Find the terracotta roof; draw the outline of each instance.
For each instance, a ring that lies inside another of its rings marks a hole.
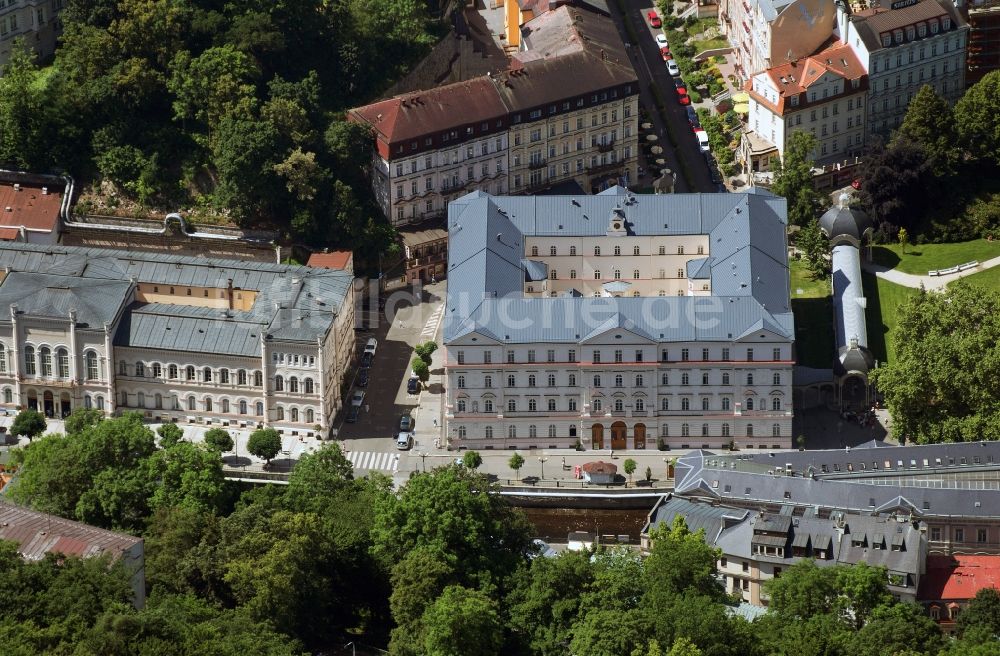
[[[353,251],[335,251],[327,253],[313,253],[309,258],[306,265],[310,267],[342,270],[346,270],[353,256]]]
[[[490,78],[485,76],[432,89],[402,95],[351,110],[350,115],[373,126],[378,136],[378,147],[380,155],[388,160],[391,146],[406,145],[410,149],[406,142],[419,141],[429,136],[436,139],[443,132],[462,126],[472,126],[477,129],[482,122],[489,122],[492,130],[496,119],[505,117],[507,112]],[[424,144],[418,143],[418,149]]]
[[[40,560],[46,553],[54,552],[83,557],[98,556],[106,553],[115,558],[143,542],[141,538],[102,529],[33,510],[0,500],[0,539],[18,542],[18,551],[26,560]]]
[[[617,473],[617,466],[611,463],[600,461],[585,463],[582,467],[583,471],[589,474],[604,474],[613,475]]]
[[[46,187],[48,193],[43,193],[43,186],[18,183],[19,191],[15,191],[14,183],[5,182],[0,184],[0,226],[14,228],[23,226],[29,230],[51,232],[57,228],[62,197],[62,188]]]
[[[972,599],[979,590],[986,588],[1000,588],[1000,556],[953,555],[949,556],[929,555],[926,562],[926,572],[921,578],[917,598],[921,601],[932,601],[965,600]]]
[[[15,241],[19,238],[20,234],[20,228],[10,227],[0,227],[0,240],[9,241]]]
[[[809,57],[770,68],[760,74],[768,77],[771,83],[778,92],[777,105],[753,90],[752,81],[745,86],[746,91],[752,95],[756,101],[767,106],[780,115],[790,109],[787,99],[804,93],[828,71],[846,80],[865,79],[866,71],[848,45],[838,42],[836,44]],[[802,97],[797,109],[801,109],[810,105],[821,104],[819,100],[811,103]],[[863,89],[849,89],[845,83],[844,93],[859,92]],[[840,95],[826,98],[822,102],[833,101]]]
[[[850,17],[854,27],[865,43],[869,51],[883,49],[880,34],[902,28],[935,18],[949,16],[952,24],[951,30],[943,30],[938,34],[945,33],[967,24],[960,14],[951,3],[944,0],[923,0],[915,5],[894,10],[881,7],[872,8],[855,13]]]

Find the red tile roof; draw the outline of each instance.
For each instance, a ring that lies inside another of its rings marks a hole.
[[[18,183],[20,191],[15,191],[14,183],[5,182],[0,184],[0,226],[16,228],[22,226],[30,230],[50,232],[56,230],[59,218],[59,213],[62,200],[62,189],[47,186],[48,193],[43,193],[42,184],[38,186]]]
[[[979,590],[986,588],[1000,588],[1000,556],[985,556],[963,555],[943,556],[929,555],[926,562],[926,572],[921,578],[917,598],[921,601],[944,601],[972,599]]]
[[[617,466],[614,464],[601,461],[597,461],[584,464],[581,469],[588,474],[604,474],[613,475],[617,473]]]
[[[9,241],[15,241],[19,238],[20,234],[20,228],[10,227],[0,227],[0,240]]]
[[[785,100],[804,93],[818,80],[822,78],[825,73],[830,72],[846,80],[862,79],[866,77],[866,72],[850,47],[838,41],[837,43],[806,58],[767,69],[763,74],[769,77],[773,86],[778,90],[779,98],[777,106],[753,90],[751,81],[747,83],[746,90],[753,95],[755,100],[779,114],[784,114],[789,107]],[[808,103],[803,100],[797,109],[814,103]],[[831,97],[823,100],[830,101],[836,97]],[[853,91],[845,86],[845,92]]]
[[[40,560],[46,553],[54,552],[83,557],[95,556],[107,553],[115,559],[142,542],[141,538],[109,531],[26,508],[4,501],[0,501],[0,539],[18,542],[18,552],[27,560]]]
[[[346,270],[353,256],[353,251],[335,251],[327,253],[314,253],[308,258],[307,266],[311,267],[342,270]]]

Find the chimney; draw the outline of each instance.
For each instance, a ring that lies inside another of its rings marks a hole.
[[[43,185],[42,190],[42,195],[48,195],[48,187],[44,187]]]
[[[227,281],[227,290],[228,308],[230,311],[234,309],[233,302],[233,279],[229,278]]]
[[[17,192],[21,191],[21,185],[18,183],[14,183],[13,187],[15,192]]]

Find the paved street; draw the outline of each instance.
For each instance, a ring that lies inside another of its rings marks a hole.
[[[675,192],[679,193],[696,192],[714,192],[718,189],[711,181],[706,163],[694,138],[683,107],[677,103],[673,79],[668,73],[653,36],[660,31],[650,27],[645,14],[653,8],[651,0],[623,0],[627,14],[640,38],[640,42],[628,48],[630,60],[640,82],[640,104],[645,108],[659,138],[656,143],[664,147],[662,156],[667,162],[666,167],[677,173]],[[659,87],[665,103],[666,114],[678,142],[675,149],[671,144],[649,88],[651,81]],[[624,42],[630,42],[615,2],[609,2],[608,7]],[[679,156],[687,162],[693,183],[690,187],[683,178],[678,161]],[[644,184],[652,181],[646,179]]]

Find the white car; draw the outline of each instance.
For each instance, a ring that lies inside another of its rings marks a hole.
[[[406,450],[411,448],[413,441],[412,434],[408,432],[401,432],[397,434],[396,443],[396,448],[400,450]]]
[[[674,59],[669,59],[666,61],[666,65],[669,75],[676,77],[680,75],[680,71]]]
[[[366,343],[364,350],[364,353],[370,353],[373,357],[377,348],[377,340],[374,338],[369,338]]]
[[[657,33],[655,37],[657,43],[660,48],[667,47],[668,43],[667,37],[662,33]]]
[[[361,390],[356,389],[353,394],[351,398],[351,405],[354,407],[359,407],[363,404],[365,396],[365,392]]]
[[[698,142],[701,152],[706,153],[711,152],[708,135],[704,130],[699,128],[694,130],[694,133]]]

